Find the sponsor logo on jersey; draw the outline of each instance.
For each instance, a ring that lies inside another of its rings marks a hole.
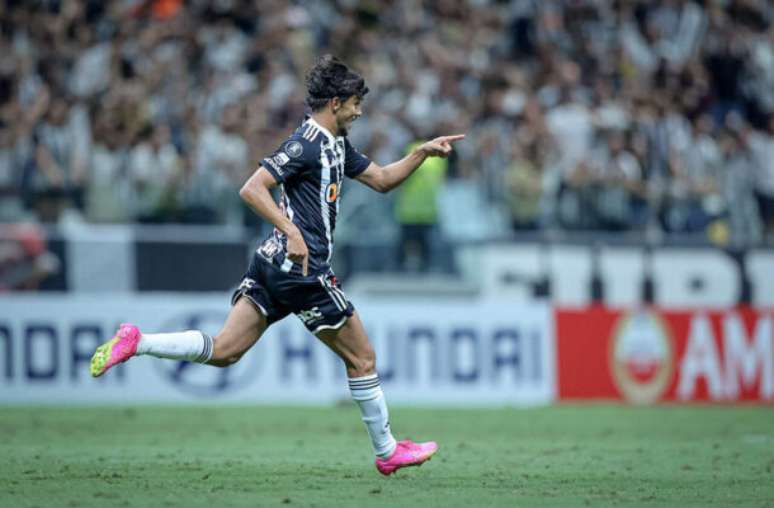
[[[297,315],[304,324],[308,324],[323,317],[318,307],[315,306],[311,309],[304,311],[299,312]]]
[[[336,183],[332,183],[327,186],[326,193],[326,199],[328,203],[334,203],[338,196],[338,186]]]
[[[674,350],[669,326],[659,314],[650,310],[637,310],[621,316],[613,330],[609,360],[615,383],[622,394],[633,403],[645,404],[657,401],[665,390],[674,370]]]
[[[303,147],[301,143],[297,141],[291,141],[286,144],[285,148],[285,152],[292,158],[296,158],[300,157],[303,153]]]

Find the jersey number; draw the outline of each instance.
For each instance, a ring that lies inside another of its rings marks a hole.
[[[332,183],[327,186],[326,193],[326,199],[328,203],[334,203],[338,196],[338,187],[336,183]]]

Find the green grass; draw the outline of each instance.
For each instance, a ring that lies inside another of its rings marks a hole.
[[[433,460],[422,467],[403,470],[385,479],[374,469],[366,432],[355,407],[319,408],[239,407],[198,408],[148,407],[126,408],[0,408],[0,507],[160,506],[165,507],[218,506],[396,506],[400,507],[567,506],[774,506],[774,409],[750,407],[686,407],[562,406],[534,409],[462,410],[392,409],[392,423],[397,436],[437,440],[442,448]]]

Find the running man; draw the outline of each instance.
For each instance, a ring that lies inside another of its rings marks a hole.
[[[256,343],[268,326],[294,312],[308,328],[344,361],[352,397],[359,407],[376,455],[375,464],[380,473],[388,475],[403,467],[419,465],[429,459],[438,449],[436,442],[416,443],[409,440],[396,441],[391,432],[386,403],[375,368],[375,354],[357,312],[340,288],[330,264],[333,247],[333,237],[344,175],[355,179],[380,192],[388,192],[406,179],[429,157],[450,155],[452,142],[462,139],[465,135],[443,136],[421,144],[403,159],[382,167],[356,151],[347,140],[348,129],[361,114],[361,103],[368,90],[363,79],[335,57],[327,55],[318,60],[306,77],[308,95],[306,101],[313,114],[271,155],[263,159],[260,166],[240,190],[240,196],[256,212],[275,226],[273,233],[256,250],[247,272],[232,297],[232,308],[220,333],[213,338],[198,330],[169,333],[141,333],[136,326],[124,323],[110,341],[98,347],[91,361],[91,374],[97,378],[115,365],[138,355],[197,362],[220,367],[232,365]],[[279,205],[274,202],[269,189],[280,186]]]

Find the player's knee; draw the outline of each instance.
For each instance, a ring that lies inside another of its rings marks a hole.
[[[243,352],[227,352],[219,354],[214,354],[209,364],[221,367],[227,367],[232,365],[236,363],[240,360],[243,355]]]
[[[227,360],[215,359],[213,358],[208,361],[207,364],[208,365],[221,368],[227,367],[231,365],[232,364],[226,361]]]
[[[208,364],[218,367],[227,367],[239,361],[243,355],[245,351],[239,348],[229,344],[229,341],[223,340],[221,336],[216,336],[213,342],[214,344],[212,356]]]
[[[375,373],[376,358],[374,350],[371,348],[368,349],[358,354],[354,359],[351,368],[352,372],[350,377],[358,377],[370,375]]]
[[[207,364],[213,366],[223,368],[228,367],[236,363],[240,360],[242,355],[237,355],[233,356],[220,358],[213,357]]]

